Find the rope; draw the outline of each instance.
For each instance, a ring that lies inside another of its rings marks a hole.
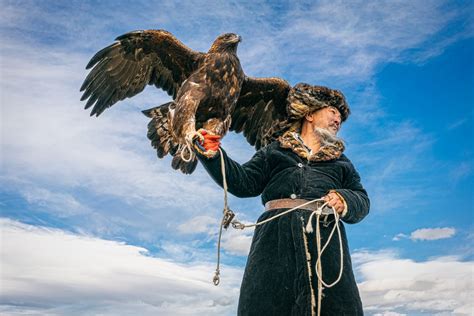
[[[194,159],[195,155],[192,149],[192,145],[193,141],[196,137],[202,140],[203,140],[203,135],[196,131],[192,132],[190,132],[186,135],[184,144],[180,144],[178,150],[181,149],[180,156],[183,161],[187,163],[191,162]],[[187,157],[185,157],[185,153],[188,153]]]
[[[227,229],[232,220],[235,216],[228,206],[228,198],[227,193],[228,189],[227,184],[225,168],[225,164],[221,148],[218,148],[220,154],[221,170],[223,179],[224,199],[224,203],[223,216],[220,224],[218,240],[217,249],[217,261],[216,270],[213,279],[214,286],[218,286],[220,282],[220,254],[222,231],[223,228]]]
[[[338,213],[332,207],[333,214],[335,218],[335,224],[328,237],[328,239],[324,246],[321,248],[320,223],[320,214],[317,214],[317,211],[312,212],[308,220],[308,224],[306,230],[308,233],[312,233],[312,227],[309,227],[311,223],[312,217],[316,214],[317,217],[316,220],[317,225],[316,230],[316,239],[318,250],[318,256],[316,265],[321,264],[320,260],[323,253],[329,244],[333,236],[336,229],[338,233],[339,246],[340,250],[340,270],[337,278],[332,284],[328,284],[323,280],[322,276],[322,272],[318,272],[316,269],[316,273],[319,281],[327,288],[333,287],[335,285],[339,282],[342,276],[343,270],[343,251],[342,238],[339,225],[338,226],[339,217]],[[326,201],[321,207],[321,210],[327,203]]]
[[[192,151],[191,146],[188,142],[181,147],[182,149],[180,154],[181,158],[184,162],[189,163],[194,157],[194,155]],[[186,159],[185,155],[186,151],[188,153],[188,157]]]
[[[340,281],[343,271],[343,251],[342,238],[339,225],[339,215],[331,205],[331,209],[335,219],[335,224],[331,231],[325,244],[321,248],[320,218],[324,207],[328,206],[326,201],[320,198],[306,202],[259,222],[251,224],[244,224],[234,219],[235,215],[228,206],[228,199],[227,192],[228,190],[224,157],[221,148],[219,147],[221,169],[224,193],[224,204],[223,217],[220,224],[217,248],[217,262],[216,271],[213,280],[214,285],[219,285],[220,281],[220,255],[222,231],[223,228],[227,229],[230,223],[234,229],[242,229],[260,226],[286,214],[292,212],[312,203],[323,202],[323,204],[310,214],[306,227],[303,226],[303,237],[305,249],[308,268],[309,283],[311,294],[312,315],[314,315],[314,307],[315,303],[314,296],[314,292],[311,279],[312,274],[310,265],[311,261],[311,256],[308,247],[306,235],[313,232],[312,221],[313,217],[316,216],[316,231],[315,235],[317,248],[317,257],[315,270],[318,281],[318,304],[317,315],[319,316],[321,312],[322,293],[323,289],[332,287]],[[337,279],[328,285],[323,279],[322,274],[322,267],[321,258],[323,253],[329,244],[336,230],[338,234],[340,253],[340,270]]]

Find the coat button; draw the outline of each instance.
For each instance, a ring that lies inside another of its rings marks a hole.
[[[296,194],[291,194],[290,197],[292,199],[296,199],[297,195],[296,197]]]
[[[300,169],[301,167],[302,169],[303,165],[302,163],[298,163],[297,165]]]

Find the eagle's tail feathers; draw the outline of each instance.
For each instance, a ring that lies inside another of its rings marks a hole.
[[[152,118],[148,125],[148,129],[147,136],[150,140],[153,147],[157,150],[157,154],[159,158],[162,158],[169,153],[174,154],[176,151],[176,146],[173,142],[171,134],[169,130],[168,114],[169,106],[174,102],[168,102],[168,103],[146,110],[142,111],[145,116]]]
[[[172,168],[176,170],[179,170],[185,174],[190,174],[196,169],[197,163],[198,162],[196,157],[195,156],[188,162],[184,161],[181,156],[181,149],[177,151],[172,160]]]
[[[148,124],[148,129],[147,136],[150,140],[152,145],[157,151],[157,157],[162,158],[168,154],[173,155],[172,164],[173,169],[178,170],[186,174],[191,174],[196,169],[197,163],[196,156],[192,153],[183,153],[187,159],[190,154],[188,162],[183,159],[181,155],[184,147],[180,147],[174,143],[170,130],[169,117],[168,113],[173,102],[170,102],[141,112],[152,120]]]

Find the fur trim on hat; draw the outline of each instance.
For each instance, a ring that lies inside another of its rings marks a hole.
[[[299,120],[308,114],[325,107],[332,106],[338,109],[341,115],[341,120],[345,121],[350,114],[350,110],[344,96],[340,91],[321,86],[314,86],[304,83],[297,83],[290,91],[288,97],[288,112],[290,120]]]

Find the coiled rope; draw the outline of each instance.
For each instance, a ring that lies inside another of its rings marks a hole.
[[[186,163],[188,163],[195,159],[195,154],[192,149],[194,140],[198,139],[203,142],[204,138],[200,132],[196,131],[192,131],[194,132],[189,132],[186,136],[183,143],[178,146],[178,152],[180,152],[180,156],[182,160]]]
[[[324,246],[321,248],[320,217],[323,212],[323,208],[327,206],[327,202],[320,198],[303,203],[296,207],[292,208],[259,222],[251,224],[244,224],[234,218],[235,216],[234,212],[228,207],[227,186],[225,165],[223,152],[219,146],[220,161],[224,193],[224,203],[223,216],[220,224],[217,248],[217,265],[213,280],[214,285],[219,285],[220,281],[220,253],[222,232],[223,228],[227,229],[230,224],[236,229],[243,229],[262,225],[284,215],[299,209],[312,203],[323,202],[316,210],[311,212],[307,225],[302,227],[306,256],[308,267],[308,276],[311,295],[312,315],[315,315],[314,310],[315,305],[314,292],[311,278],[312,276],[310,263],[311,257],[308,247],[306,234],[313,233],[312,220],[316,215],[316,231],[315,235],[317,248],[316,273],[318,281],[318,302],[317,315],[319,316],[321,312],[321,306],[323,286],[326,288],[332,287],[340,281],[343,271],[343,251],[342,238],[339,225],[339,215],[333,207],[330,207],[335,219],[335,223]],[[329,244],[336,230],[338,234],[340,253],[340,268],[338,276],[336,280],[329,284],[323,280],[322,269],[321,256]]]

